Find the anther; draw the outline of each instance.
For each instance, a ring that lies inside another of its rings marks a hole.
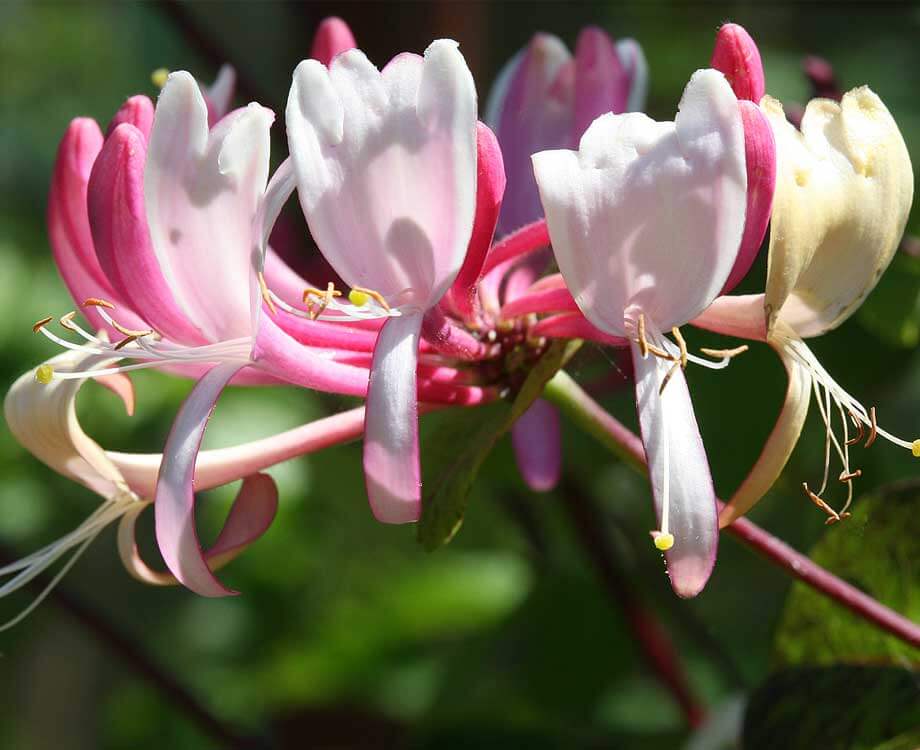
[[[113,327],[125,336],[132,337],[135,339],[145,336],[151,335],[155,332],[151,329],[139,330],[130,329],[118,323],[117,321],[111,320],[110,322]]]
[[[54,370],[52,366],[47,364],[42,364],[35,369],[35,380],[41,384],[46,385],[51,383],[54,374]]]
[[[671,331],[679,347],[680,353],[680,366],[685,370],[687,366],[687,357],[688,353],[687,349],[687,345],[678,327],[672,327]]]
[[[674,544],[674,538],[671,533],[653,532],[653,541],[656,548],[661,551],[666,551],[672,548]]]
[[[802,483],[803,490],[809,500],[825,513],[833,520],[829,521],[832,523],[840,520],[840,515],[832,508],[818,495],[810,490],[806,482]]]
[[[869,408],[870,428],[870,432],[865,444],[865,448],[869,448],[875,441],[877,437],[877,420],[876,409],[874,406]]]
[[[334,297],[341,296],[341,292],[335,289],[333,282],[329,282],[325,291],[314,288],[309,288],[304,292],[303,299],[306,304],[312,320],[314,320],[320,316],[331,302]],[[313,304],[313,297],[317,297],[319,301],[319,306],[314,311]]]
[[[839,477],[839,481],[846,483],[854,479],[861,477],[862,473],[861,469],[857,469],[849,473],[844,470]]]
[[[32,327],[32,331],[37,334],[43,328],[53,319],[53,316],[48,316],[36,322]]]
[[[850,410],[849,415],[852,422],[858,431],[857,435],[845,442],[848,446],[857,444],[862,441],[865,433],[863,425],[861,420],[857,418],[855,414]]]
[[[351,291],[365,294],[376,301],[383,309],[389,312],[391,309],[385,298],[378,292],[371,289],[360,287],[353,287]]]
[[[165,85],[170,72],[168,68],[162,67],[155,70],[151,74],[151,81],[157,88],[162,89]]]
[[[742,345],[738,347],[730,349],[720,349],[700,348],[700,352],[711,357],[721,359],[730,359],[748,351],[748,345]]]
[[[258,281],[262,298],[264,300],[272,315],[277,315],[277,310],[263,273],[260,270],[257,274]]]
[[[88,307],[93,306],[106,308],[115,310],[115,305],[109,301],[99,298],[91,297],[84,300],[82,307]]]
[[[681,366],[681,362],[676,360],[672,366],[671,366],[663,379],[658,392],[660,397],[662,395],[665,388],[674,374]]]
[[[64,315],[59,318],[59,324],[63,327],[69,330],[75,330],[75,326],[72,321],[76,315],[76,311],[70,311]]]
[[[640,312],[638,320],[638,341],[643,359],[648,356],[649,350],[648,344],[646,338],[645,316]]]
[[[128,334],[125,338],[118,342],[114,345],[113,349],[117,351],[120,350],[129,344],[137,340],[140,336],[133,334]]]

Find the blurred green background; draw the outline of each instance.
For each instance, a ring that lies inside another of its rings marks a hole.
[[[823,716],[809,736],[785,738],[788,747],[875,747],[912,727],[885,717],[898,695],[917,699],[916,683],[878,682],[878,703],[860,706],[867,693],[841,664],[910,667],[920,656],[795,586],[774,567],[725,537],[712,582],[693,602],[674,598],[646,532],[654,523],[646,482],[565,424],[565,489],[544,495],[529,494],[516,474],[507,438],[491,454],[474,488],[466,523],[452,544],[432,554],[422,550],[411,528],[378,526],[366,508],[358,445],[339,447],[274,468],[283,503],[268,535],[222,574],[243,596],[211,601],[179,589],[150,589],[129,578],[119,564],[112,528],[103,533],[61,585],[68,600],[51,599],[19,626],[0,635],[0,746],[12,748],[203,748],[238,746],[293,748],[543,748],[722,747],[716,740],[691,736],[673,699],[646,666],[624,620],[624,602],[637,602],[660,619],[678,649],[697,699],[737,733],[742,701],[752,695],[744,746],[773,747],[760,732],[783,724],[768,711],[789,696]],[[920,164],[919,8],[913,4],[615,3],[52,3],[5,0],[0,4],[0,378],[5,389],[20,373],[56,352],[49,342],[29,332],[34,320],[72,308],[51,260],[43,215],[56,145],[72,116],[88,115],[104,125],[127,95],[156,92],[149,77],[155,68],[188,69],[207,82],[223,59],[237,67],[250,95],[280,112],[295,64],[308,53],[316,22],[329,13],[346,18],[369,57],[380,65],[400,50],[422,51],[432,38],[458,38],[484,98],[499,67],[538,30],[553,31],[570,44],[589,22],[641,41],[651,66],[650,115],[669,119],[691,71],[708,63],[716,28],[727,19],[744,24],[761,46],[771,95],[803,103],[810,94],[799,64],[807,52],[831,60],[845,89],[866,82],[886,101]],[[860,499],[852,521],[831,528],[799,492],[800,481],[821,479],[824,440],[816,412],[782,480],[752,515],[757,522],[802,551],[812,548],[827,567],[916,619],[919,615],[915,462],[885,442],[858,454]],[[900,254],[862,312],[812,347],[839,382],[879,412],[888,429],[911,439],[920,433],[920,259]],[[752,464],[780,405],[786,383],[778,359],[761,346],[718,373],[690,368],[689,377],[718,492],[729,496]],[[97,497],[47,471],[0,428],[0,541],[6,554],[24,555],[71,530],[97,506]],[[107,449],[158,451],[189,383],[146,372],[137,374],[138,414],[128,419],[112,395],[89,384],[78,404],[84,427]],[[351,402],[303,391],[231,389],[221,400],[205,440],[210,448],[260,437],[342,408]],[[569,370],[630,425],[635,423],[632,400],[608,353],[588,345]],[[603,585],[571,520],[572,496],[580,493],[598,509],[590,525],[608,542],[621,589]],[[191,695],[239,741],[224,736],[137,665],[138,653]],[[817,684],[807,672],[777,688],[779,669],[834,664],[825,687],[807,700],[796,689]],[[236,488],[209,493],[200,505],[203,536],[217,529]],[[14,616],[35,594],[24,591],[0,603],[0,621]],[[765,266],[762,258],[740,291],[762,291]],[[100,622],[124,635],[134,656],[126,659]],[[73,615],[73,601],[92,611],[93,628]],[[690,330],[690,345],[712,345],[718,338]],[[279,122],[274,145],[277,161],[287,152]],[[863,711],[870,727],[840,724]],[[427,418],[422,437],[436,434],[440,422]],[[149,518],[145,518],[146,552],[152,558]]]

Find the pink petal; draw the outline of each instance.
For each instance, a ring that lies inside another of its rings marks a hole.
[[[151,241],[162,272],[180,309],[211,342],[252,335],[252,318],[258,309],[259,291],[253,276],[253,249],[259,246],[261,229],[254,220],[268,179],[269,129],[274,117],[270,111],[254,103],[223,118],[209,134],[207,123],[207,109],[196,81],[186,72],[171,73],[159,97],[149,144],[144,183],[147,218]]]
[[[59,272],[76,305],[80,306],[88,297],[100,297],[116,303],[120,301],[105,276],[96,258],[87,213],[87,187],[93,165],[103,145],[103,137],[97,124],[89,118],[77,118],[71,122],[59,146],[49,196],[47,219],[50,243]],[[95,328],[120,336],[103,321],[94,308],[85,308],[83,312]]]
[[[134,308],[143,312],[143,324],[139,328],[151,327],[176,343],[195,345],[206,343],[205,337],[186,317],[177,304],[160,268],[159,261],[152,247],[146,218],[144,196],[144,172],[146,157],[146,143],[142,132],[131,124],[123,123],[114,129],[106,141],[93,169],[89,184],[87,200],[91,227],[100,265],[122,299],[130,300]]]
[[[678,366],[660,396],[659,391],[672,363],[650,355],[644,360],[637,344],[632,343],[632,354],[636,383],[636,397],[640,424],[658,521],[662,523],[665,486],[669,495],[669,531],[674,537],[673,547],[665,553],[668,574],[674,591],[681,597],[695,597],[705,585],[714,566],[718,542],[718,527],[716,497],[708,463],[682,369]]]
[[[531,328],[531,336],[544,336],[552,338],[585,339],[608,346],[619,347],[629,346],[629,342],[626,338],[612,336],[605,333],[591,324],[579,311],[565,314],[554,315],[541,320]]]
[[[154,114],[154,106],[151,100],[146,95],[135,95],[126,100],[110,122],[106,132],[106,139],[110,136],[119,124],[127,123],[137,128],[142,135],[145,143],[149,136],[152,126]]]
[[[512,442],[518,468],[528,487],[537,492],[548,492],[555,488],[561,475],[562,453],[560,419],[558,411],[552,404],[542,399],[537,399],[512,427]]]
[[[368,369],[340,363],[332,359],[327,351],[304,346],[283,331],[267,316],[262,316],[252,352],[253,363],[262,370],[289,383],[322,391],[363,397],[367,391]]]
[[[623,68],[629,80],[629,92],[625,112],[642,112],[645,108],[648,85],[648,65],[642,48],[635,39],[623,38],[616,43],[617,51]]]
[[[767,338],[767,324],[764,308],[764,294],[754,295],[734,295],[717,297],[705,311],[691,321],[694,326],[726,335],[745,339],[765,342]]]
[[[532,157],[557,263],[580,309],[593,324],[612,335],[625,336],[624,310],[635,304],[663,329],[684,324],[704,310],[721,290],[734,264],[742,236],[747,195],[742,121],[736,98],[720,72],[698,70],[687,85],[674,123],[656,123],[643,114],[605,115],[597,119],[582,138],[579,151],[544,151]]]
[[[363,459],[368,498],[375,518],[383,523],[405,523],[417,521],[421,512],[421,477],[419,459],[416,371],[419,335],[422,319],[420,313],[389,319],[381,331],[375,351],[368,388]]]
[[[525,48],[508,63],[501,73],[488,102],[486,122],[495,132],[502,150],[508,183],[497,230],[499,237],[539,218],[543,215],[530,161],[530,155],[539,150],[571,146],[576,140],[573,136],[573,111],[575,96],[574,65],[570,54],[561,40],[549,34],[536,34]]]
[[[279,310],[273,321],[278,327],[295,340],[308,346],[330,348],[348,351],[372,352],[375,345],[378,331],[354,327],[344,323],[310,320]]]
[[[216,79],[210,87],[201,86],[201,92],[206,104],[208,117],[208,126],[212,127],[230,112],[236,87],[236,73],[234,67],[224,63],[220,68]]]
[[[135,409],[135,393],[133,383],[128,374],[122,373],[110,374],[112,375],[99,376],[93,379],[98,383],[116,395],[122,402],[128,416],[133,416]]]
[[[621,113],[626,111],[630,87],[629,75],[622,66],[617,48],[608,34],[597,27],[587,27],[580,32],[576,45],[575,58],[575,91],[574,124],[571,143],[575,143],[597,117],[608,112]],[[546,148],[556,144],[547,144]]]
[[[764,238],[770,219],[776,182],[776,147],[774,135],[766,117],[757,105],[748,101],[739,101],[744,130],[747,179],[747,204],[744,231],[735,264],[721,292],[726,295],[744,278],[756,258]]]
[[[243,483],[220,533],[213,546],[203,554],[210,570],[214,572],[235,558],[268,530],[277,512],[278,494],[274,481],[267,474],[257,474],[243,478]],[[143,504],[135,511],[130,511],[123,518],[119,526],[118,537],[119,552],[123,563],[130,574],[143,582],[155,585],[173,585],[179,581],[171,574],[154,570],[148,567],[141,556],[135,541],[136,520],[147,504]]]
[[[543,288],[537,291],[533,291],[533,286],[527,294],[520,296],[506,304],[501,311],[501,317],[508,319],[531,313],[564,312],[581,312],[567,287],[562,286],[555,288]]]
[[[179,410],[164,448],[163,459],[158,478],[154,504],[157,542],[166,565],[181,583],[202,596],[216,597],[235,594],[216,579],[207,564],[200,546],[195,525],[193,479],[196,460],[206,425],[222,390],[241,367],[236,362],[216,366],[203,376]]]
[[[343,19],[336,17],[328,17],[321,22],[315,33],[310,55],[314,59],[328,67],[336,55],[357,47],[356,41],[349,27]]]
[[[720,28],[717,35],[710,65],[724,74],[739,100],[748,100],[758,105],[765,92],[765,76],[758,47],[746,30],[738,24],[727,23]]]
[[[518,259],[528,254],[548,247],[550,243],[548,231],[545,220],[539,219],[506,235],[492,247],[487,256],[482,270],[482,274],[487,274],[494,269],[512,259]]]
[[[334,58],[329,71],[315,60],[302,61],[295,72],[286,117],[290,149],[297,177],[299,199],[311,231],[321,251],[347,285],[373,288],[393,303],[427,309],[439,301],[457,275],[469,244],[476,205],[476,98],[472,77],[454,41],[438,40],[429,47],[424,58],[400,54],[380,73],[359,50],[350,50]]]
[[[448,300],[458,315],[467,320],[475,319],[476,284],[484,271],[483,264],[492,242],[506,185],[506,179],[501,151],[495,136],[487,126],[480,122],[477,125],[477,160],[478,164],[476,210],[471,237],[465,260],[448,294]]]

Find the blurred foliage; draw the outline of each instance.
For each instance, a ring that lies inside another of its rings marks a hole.
[[[875,667],[836,666],[825,668],[797,668],[778,672],[752,694],[744,722],[743,747],[747,750],[764,750],[776,748],[777,738],[782,738],[782,746],[791,750],[877,750],[900,747],[915,748],[920,724],[920,703],[917,699],[916,673],[902,669]]]
[[[345,445],[271,469],[283,502],[270,533],[221,575],[244,595],[220,601],[139,585],[121,570],[111,529],[101,536],[63,583],[65,588],[100,611],[225,722],[270,747],[542,748],[678,746],[690,736],[674,703],[641,661],[620,610],[591,571],[571,529],[559,493],[529,495],[516,473],[509,441],[502,437],[481,461],[461,531],[450,544],[429,555],[408,528],[378,526],[367,509],[358,445]],[[554,31],[570,44],[588,22],[642,42],[651,66],[650,114],[669,118],[689,73],[709,60],[715,28],[726,19],[743,23],[760,43],[770,92],[788,102],[808,96],[799,61],[808,52],[828,57],[846,86],[869,82],[898,119],[912,155],[920,156],[920,111],[914,85],[920,12],[914,4],[762,4],[750,2],[491,3],[183,3],[180,15],[163,4],[4,0],[0,8],[0,342],[3,385],[55,352],[50,342],[29,333],[34,320],[72,308],[51,260],[43,217],[56,145],[70,118],[85,114],[104,124],[125,97],[137,92],[155,95],[149,73],[158,67],[185,68],[210,81],[223,58],[238,66],[250,88],[237,99],[258,98],[280,112],[294,65],[307,51],[317,20],[334,11],[345,18],[378,64],[402,49],[421,50],[436,36],[458,37],[484,97],[497,70],[536,30]],[[597,502],[624,573],[675,640],[697,695],[711,707],[767,681],[773,661],[916,659],[809,592],[796,590],[783,614],[789,580],[728,538],[708,588],[693,602],[675,599],[646,533],[654,523],[646,482],[569,424],[564,424],[565,472]],[[218,746],[153,686],[50,600],[19,627],[0,635],[0,748],[209,748]],[[813,414],[785,475],[752,517],[799,549],[814,547],[824,565],[917,617],[916,535],[910,497],[872,491],[874,487],[916,475],[916,462],[885,443],[859,454],[861,499],[850,522],[828,530],[799,489],[823,471],[824,428]],[[883,423],[893,432],[913,437],[920,419],[920,358],[916,357],[918,269],[914,259],[899,257],[859,315],[812,346],[829,371],[867,404],[879,403]],[[755,347],[722,374],[691,368],[688,378],[719,493],[727,496],[746,474],[774,420],[784,392],[783,370],[767,347]],[[4,428],[0,433],[0,541],[22,555],[71,530],[96,507],[96,497],[54,475],[24,453]],[[129,420],[112,394],[88,384],[78,407],[86,430],[108,449],[158,451],[189,383],[146,371],[137,374],[138,412]],[[207,444],[214,447],[262,436],[352,405],[353,401],[286,388],[227,391],[208,429]],[[617,354],[589,344],[566,369],[627,424],[635,425],[634,403]],[[236,488],[207,492],[200,503],[202,536],[213,538]],[[816,704],[841,722],[860,701],[833,678]],[[686,331],[690,347],[734,345],[704,331]],[[739,292],[760,292],[766,269],[761,257]],[[27,592],[1,603],[2,619],[15,614],[33,595]],[[145,557],[156,562],[149,516],[140,525]],[[421,446],[428,473],[441,463],[427,438]],[[871,683],[895,699],[907,681]],[[436,431],[445,414],[423,417],[423,436]],[[280,121],[273,146],[276,161],[287,153]],[[768,709],[778,689],[768,682],[759,694]],[[459,426],[457,444],[478,439]],[[910,228],[920,231],[920,213],[914,211]]]
[[[862,498],[856,505],[852,517],[839,529],[833,529],[813,548],[810,555],[813,560],[896,611],[915,621],[920,621],[920,560],[917,556],[917,540],[920,536],[920,519],[916,512],[920,483],[910,482],[901,487],[883,489],[873,496]],[[884,633],[797,581],[790,592],[776,636],[776,657],[781,664],[831,664],[842,661],[920,666],[920,651]]]

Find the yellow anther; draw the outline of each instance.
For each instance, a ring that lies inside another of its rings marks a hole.
[[[912,442],[911,450],[914,457],[920,458],[920,439],[917,439]]]
[[[668,533],[658,533],[654,535],[654,544],[657,549],[661,551],[666,551],[672,548],[674,544],[674,538],[672,534]]]
[[[32,327],[33,333],[38,333],[48,323],[52,320],[52,316],[48,316],[36,322]]]
[[[165,85],[170,72],[168,68],[162,67],[155,70],[151,73],[151,81],[156,87],[162,89]]]
[[[362,307],[369,303],[370,297],[367,293],[357,289],[352,289],[348,295],[348,299],[351,304],[357,307]]]
[[[675,361],[673,365],[671,366],[663,379],[659,389],[659,396],[662,395],[665,388],[676,371],[680,368],[681,364],[680,361]]]
[[[43,364],[36,368],[35,375],[36,381],[44,385],[50,384],[53,378],[54,370],[52,366],[47,364]]]
[[[645,358],[648,354],[648,344],[646,339],[645,320],[644,314],[640,314],[638,320],[638,341],[642,357]]]
[[[680,366],[686,370],[687,365],[687,358],[688,354],[686,342],[680,332],[679,328],[675,327],[672,327],[672,333],[679,347],[680,352],[679,356],[680,362]]]

